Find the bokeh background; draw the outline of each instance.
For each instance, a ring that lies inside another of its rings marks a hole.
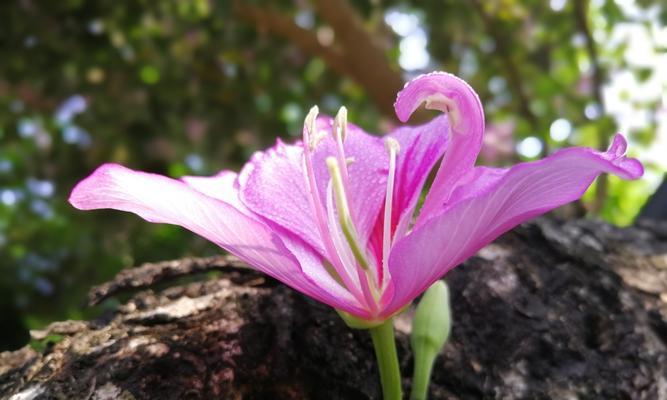
[[[214,246],[175,226],[149,224],[130,214],[110,211],[78,212],[65,202],[73,185],[104,161],[173,176],[211,174],[223,168],[237,168],[255,151],[272,144],[278,136],[290,140],[300,135],[304,113],[316,103],[324,113],[334,114],[341,105],[348,106],[350,120],[373,132],[385,132],[396,124],[392,104],[405,79],[439,68],[465,77],[479,93],[486,108],[487,130],[481,163],[500,165],[539,158],[563,146],[580,145],[604,148],[611,134],[621,131],[631,140],[631,154],[646,163],[647,175],[639,182],[605,179],[585,195],[582,211],[618,224],[630,224],[661,181],[667,165],[667,5],[661,1],[563,0],[453,0],[425,1],[333,0],[254,1],[188,0],[83,1],[11,0],[0,2],[0,342],[0,350],[19,347],[28,341],[27,329],[39,328],[53,320],[91,317],[114,303],[91,310],[82,307],[89,286],[111,278],[118,270],[141,263],[190,255],[203,256],[219,252]]]

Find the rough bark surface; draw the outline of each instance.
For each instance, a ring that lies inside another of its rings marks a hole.
[[[41,331],[32,332],[33,340],[46,345],[40,352],[28,346],[19,351],[0,354],[0,399],[378,399],[380,392],[371,342],[366,332],[348,329],[332,310],[242,266],[228,256],[214,259],[189,259],[144,266],[122,272],[116,280],[91,291],[91,304],[127,290],[141,290],[116,310],[93,321],[69,321],[56,323]],[[431,399],[549,399],[667,399],[667,224],[647,224],[621,229],[591,220],[563,222],[543,218],[508,233],[446,276],[452,292],[454,323],[451,339],[436,362],[431,390]],[[397,319],[398,343],[405,390],[409,390],[412,358],[408,343],[409,312]],[[201,280],[156,291],[154,284],[161,280],[209,270],[221,270],[215,278],[203,273]]]

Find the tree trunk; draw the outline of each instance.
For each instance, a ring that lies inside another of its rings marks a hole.
[[[114,311],[94,321],[68,321],[51,324],[46,330],[32,332],[33,342],[42,344],[40,352],[28,346],[19,351],[0,354],[0,398],[18,399],[379,399],[381,393],[369,333],[347,328],[334,311],[226,257],[212,259],[187,259],[148,265],[124,271],[114,281],[91,290],[91,304],[128,290],[142,290]],[[640,226],[618,228],[592,220],[561,221],[544,218],[513,230],[446,276],[451,289],[454,326],[450,340],[435,364],[430,399],[533,399],[538,398],[667,399],[667,225],[642,222]],[[410,311],[397,318],[398,344],[405,393],[409,392],[412,358],[408,340]],[[187,275],[191,278],[158,292],[154,284]]]

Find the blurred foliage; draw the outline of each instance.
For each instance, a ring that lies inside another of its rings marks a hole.
[[[170,175],[211,174],[223,168],[237,168],[255,151],[273,143],[276,137],[298,136],[305,112],[315,103],[326,113],[333,113],[344,103],[350,111],[350,120],[373,132],[382,132],[396,122],[366,95],[370,88],[330,66],[326,58],[310,53],[278,32],[240,17],[234,2],[206,0],[124,1],[109,2],[16,0],[0,3],[0,294],[2,316],[19,315],[16,326],[39,327],[52,320],[90,317],[82,307],[88,287],[111,277],[120,269],[143,262],[193,255],[202,256],[217,253],[216,247],[174,226],[149,224],[130,214],[108,211],[81,214],[65,202],[73,185],[103,162],[118,162],[133,168]],[[601,146],[619,125],[596,99],[595,63],[606,81],[614,70],[626,70],[647,81],[655,71],[626,63],[624,41],[610,46],[606,41],[615,25],[634,21],[612,0],[583,1],[586,22],[593,33],[598,54],[592,56],[576,14],[576,1],[509,0],[477,1],[445,0],[441,1],[351,1],[370,39],[382,49],[390,68],[405,79],[431,69],[449,70],[466,78],[479,93],[485,105],[489,131],[505,126],[505,151],[490,152],[486,161],[499,164],[537,157],[569,144]],[[338,46],[334,34],[313,3],[303,0],[247,3],[269,6],[306,32],[313,32],[322,46]],[[613,180],[601,215],[613,222],[629,223],[649,193],[650,184]],[[656,118],[647,118],[647,124],[630,132],[635,143],[649,145],[654,139]],[[17,331],[0,338],[0,349],[26,342],[25,334]],[[408,63],[415,45],[425,47],[427,61],[416,67]],[[514,153],[514,146],[530,136],[538,152]],[[644,0],[637,7],[654,10],[665,23],[667,8]],[[661,99],[647,99],[637,106],[653,115]],[[561,139],[553,139],[553,121],[567,119]]]

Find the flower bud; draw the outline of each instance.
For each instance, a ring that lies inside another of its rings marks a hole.
[[[414,355],[414,370],[411,399],[416,400],[422,400],[427,398],[428,388],[432,368],[436,357],[448,339],[451,329],[450,309],[448,288],[444,281],[436,281],[425,293],[416,309],[412,327],[411,343]]]

